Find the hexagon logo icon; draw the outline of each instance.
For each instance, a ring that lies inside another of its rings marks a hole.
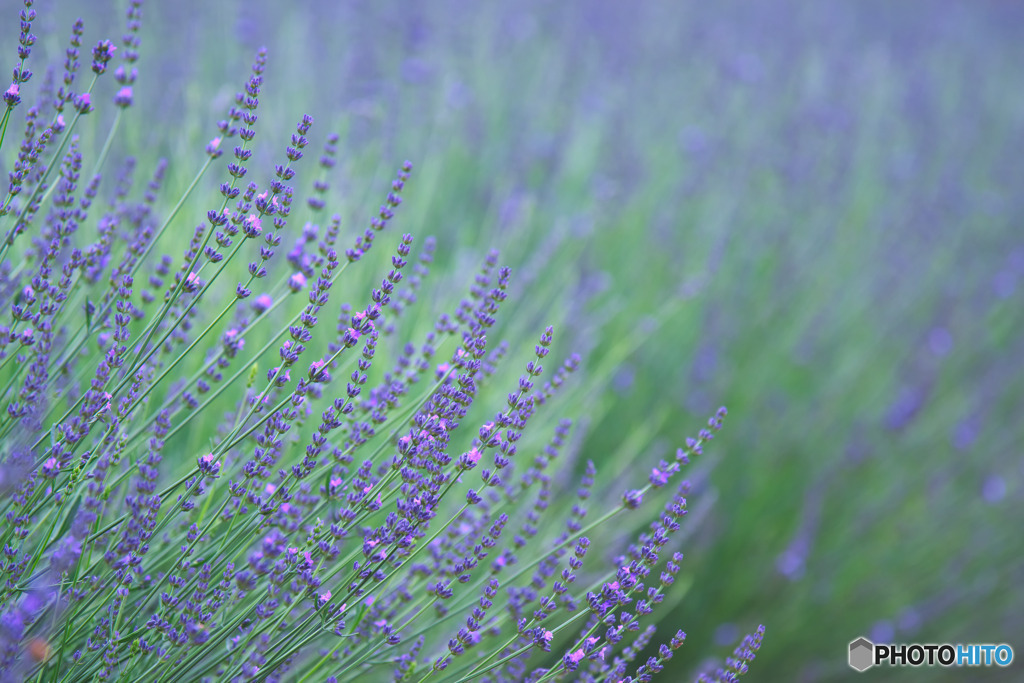
[[[849,644],[849,666],[861,673],[862,672],[873,666],[873,654],[874,644],[862,636]]]

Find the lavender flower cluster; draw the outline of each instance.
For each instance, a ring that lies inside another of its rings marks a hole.
[[[545,328],[503,408],[478,421],[469,415],[509,346],[492,342],[512,274],[491,252],[474,278],[468,294],[415,343],[392,344],[431,267],[435,244],[428,238],[414,258],[412,235],[399,238],[387,271],[358,307],[338,303],[332,290],[342,273],[367,255],[395,217],[413,166],[405,162],[367,228],[351,240],[342,237],[342,217],[325,214],[339,137],[329,134],[305,205],[296,205],[297,179],[314,119],[303,115],[267,183],[248,179],[267,54],[259,51],[247,81],[207,146],[203,163],[185,194],[164,217],[157,207],[168,163],[159,160],[139,199],[132,198],[134,159],[116,177],[108,208],[98,201],[114,134],[133,105],[142,0],[130,0],[123,36],[94,46],[88,83],[81,78],[83,22],[73,24],[62,71],[48,69],[36,94],[26,93],[36,11],[24,0],[17,63],[5,94],[0,145],[18,113],[25,128],[0,209],[4,237],[0,254],[0,348],[3,538],[0,592],[0,671],[7,680],[350,680],[362,676],[399,681],[652,680],[686,638],[682,631],[653,647],[658,609],[680,570],[682,557],[669,546],[685,512],[689,483],[672,480],[722,425],[724,408],[668,462],[659,462],[643,483],[592,519],[588,506],[597,470],[588,462],[569,506],[555,499],[554,462],[562,455],[572,423],[557,419],[546,443],[531,441],[552,401],[581,360],[571,355],[549,371],[554,329]],[[650,526],[606,566],[591,547],[614,518],[640,507],[669,485],[676,488]],[[75,128],[100,105],[93,88],[112,66],[117,84],[111,134],[84,179],[85,155]],[[220,199],[175,250],[173,220],[196,211],[192,192],[227,151]],[[760,646],[761,628],[719,669],[700,680],[735,680]],[[208,429],[209,448],[188,454],[186,429]],[[309,216],[301,230],[293,227],[293,208]],[[381,358],[384,348],[402,348],[394,359]]]

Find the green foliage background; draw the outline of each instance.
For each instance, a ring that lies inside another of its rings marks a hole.
[[[768,632],[749,681],[834,681],[854,675],[845,662],[846,643],[860,635],[898,642],[1005,642],[1024,648],[1024,565],[1021,558],[1024,315],[1021,308],[1024,117],[1024,15],[1011,3],[766,2],[424,2],[278,3],[255,1],[152,3],[146,7],[136,107],[122,129],[114,157],[136,156],[142,178],[162,155],[171,161],[162,203],[168,209],[189,182],[258,45],[270,47],[253,166],[276,162],[294,123],[304,111],[315,116],[314,145],[333,129],[343,137],[332,205],[356,232],[404,157],[417,165],[396,230],[438,236],[438,261],[425,289],[433,312],[452,300],[487,249],[497,247],[515,268],[512,305],[503,318],[502,337],[522,346],[547,322],[556,323],[559,352],[583,352],[586,366],[560,409],[568,416],[585,416],[581,453],[597,462],[600,483],[638,481],[722,403],[731,414],[697,474],[681,587],[660,634],[683,628],[690,636],[672,665],[686,673],[763,622]],[[39,2],[39,54],[59,57],[72,17],[86,18],[86,44],[118,35],[123,22],[116,4]],[[175,223],[181,242],[214,202],[219,176],[210,175],[197,210]],[[82,130],[85,145],[103,141],[113,109],[105,106]],[[198,449],[220,415],[212,414],[179,447]],[[363,294],[380,269],[366,267],[346,280]],[[17,24],[4,22],[1,54],[13,58]],[[971,671],[976,680],[1014,680],[1014,671]],[[886,671],[876,679],[921,680],[921,671]],[[927,680],[962,680],[957,672],[932,670]],[[14,18],[18,5],[4,0],[1,16]]]

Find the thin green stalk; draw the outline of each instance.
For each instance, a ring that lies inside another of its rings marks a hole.
[[[401,568],[409,563],[425,548],[429,547],[432,542],[448,529],[450,525],[460,517],[470,505],[468,502],[463,504],[457,513],[447,522],[439,527],[430,539],[417,545],[411,553],[403,557],[403,562],[384,578],[380,583],[387,583]],[[345,603],[360,591],[373,576],[373,571],[353,589],[349,590],[345,597],[341,602]],[[267,667],[267,671],[273,671],[275,667],[290,655],[295,646],[291,646],[273,660]],[[457,462],[452,471],[448,485],[440,495],[438,500],[443,500],[456,482],[458,473]],[[526,389],[520,389],[517,395],[517,401],[513,402],[505,414],[506,419],[510,416],[525,394]],[[378,569],[391,561],[398,549],[397,544],[385,558],[379,561],[377,565]],[[281,650],[293,636],[289,636],[272,646],[271,650]],[[532,378],[540,373],[531,370],[527,374]],[[301,647],[309,638],[305,638],[297,647]],[[354,583],[355,577],[345,583]],[[293,634],[301,629],[293,629]]]
[[[109,130],[103,145],[97,159],[90,177],[94,177],[99,174],[107,158],[117,131],[119,129],[124,111],[123,107],[117,107],[114,120]]]
[[[451,369],[449,373],[442,377],[432,389],[426,393],[422,399],[408,408],[400,421],[404,424],[404,421],[411,415],[419,411],[422,407],[443,383],[450,373]],[[234,621],[225,628],[223,632],[231,632],[243,619],[247,617],[250,611],[255,607],[255,602],[250,609],[239,611]],[[371,456],[371,460],[382,451],[385,445],[390,442],[390,438],[394,437],[397,433],[400,427],[396,427],[391,433],[387,440],[382,441],[375,454]],[[244,527],[238,532],[238,535],[247,536],[251,531]],[[332,572],[331,576],[338,572],[345,563],[339,563],[337,569]],[[353,551],[354,555],[361,551],[357,549]],[[358,519],[353,521],[353,525],[358,522]],[[244,551],[244,548],[240,548],[239,552]],[[222,564],[226,564],[226,558]],[[258,524],[263,520],[260,520],[256,523]],[[218,565],[217,570],[218,568],[223,565]]]
[[[131,269],[130,274],[134,277],[142,266],[149,254],[186,202],[213,161],[213,157],[208,157],[174,207],[160,226],[137,259]],[[50,369],[56,364],[62,365],[68,363],[81,349],[91,335],[90,331],[86,330],[85,336],[58,360],[54,360],[51,364]],[[112,308],[115,304],[115,298],[111,298],[94,317],[100,321]],[[67,415],[61,419],[66,419]]]
[[[13,107],[9,106],[5,109],[3,116],[1,121],[0,119],[0,148],[2,148],[3,141],[4,141],[10,117]]]
[[[15,225],[23,220],[37,197],[41,187],[43,187],[53,171],[59,164],[63,157],[64,150],[71,138],[73,131],[82,115],[76,108],[76,113],[64,131],[63,137],[57,149],[25,204],[21,212],[17,217]],[[13,244],[15,235],[10,231],[7,238],[0,247],[0,262],[3,261],[8,251]],[[98,74],[94,74],[91,81],[84,94],[90,94],[98,78]],[[47,188],[40,203],[41,206],[51,194],[56,184]]]
[[[418,411],[434,393],[447,377],[449,375],[444,375],[438,382],[433,389],[426,393],[424,397],[420,401],[409,408],[405,413],[403,418]],[[248,538],[254,529],[251,525],[247,525],[237,531],[235,535],[244,538]],[[228,558],[222,558],[222,561],[215,566],[214,570],[218,571],[227,564]],[[382,451],[386,444],[390,442],[390,438],[382,441],[375,454],[371,458]],[[197,579],[194,577],[182,590],[186,592],[190,589]],[[263,521],[261,517],[253,517],[256,521],[257,526]],[[138,616],[141,612],[142,606],[136,613],[132,619]],[[241,544],[238,552],[243,552],[245,548]],[[398,427],[391,434],[392,437],[398,432]],[[238,619],[239,623],[246,613],[243,613]],[[358,520],[353,522],[354,525]],[[237,552],[235,558],[237,560]],[[284,486],[284,481],[281,485]],[[143,600],[143,605],[146,603]]]

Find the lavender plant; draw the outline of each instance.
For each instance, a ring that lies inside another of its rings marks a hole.
[[[568,447],[573,423],[554,412],[580,357],[571,354],[551,365],[554,327],[544,328],[502,406],[481,405],[482,389],[501,380],[499,362],[519,349],[494,342],[512,274],[492,251],[471,278],[468,294],[424,331],[408,323],[432,264],[435,242],[427,237],[414,256],[414,236],[388,237],[413,166],[404,162],[366,229],[345,238],[342,215],[328,213],[339,136],[328,134],[305,200],[296,203],[313,117],[302,115],[268,181],[250,180],[267,53],[259,51],[247,81],[205,148],[205,159],[181,197],[165,212],[160,198],[169,161],[160,160],[136,199],[131,158],[116,176],[106,208],[99,198],[110,182],[111,151],[133,105],[142,17],[141,0],[130,1],[120,43],[101,39],[91,51],[91,75],[82,79],[83,22],[73,24],[62,71],[47,70],[35,95],[28,93],[35,12],[25,0],[12,85],[5,91],[0,145],[21,117],[23,131],[0,210],[4,236],[0,251],[0,353],[4,573],[0,594],[0,671],[10,680],[350,680],[363,676],[399,681],[650,680],[685,640],[682,632],[657,640],[654,620],[682,564],[671,538],[680,528],[690,484],[677,475],[723,425],[724,407],[673,457],[623,486],[617,504],[590,511],[597,474],[592,461],[577,469]],[[390,264],[369,291],[344,290],[358,303],[338,302],[341,275],[367,258],[375,243],[392,239]],[[93,155],[75,129],[102,104],[97,83],[111,69],[116,83],[109,135]],[[745,639],[723,668],[702,674],[700,680],[732,680],[745,673],[761,642],[763,627]],[[610,525],[641,507],[653,519],[648,529],[617,546]],[[201,206],[196,194],[207,174],[224,167],[217,205]],[[580,481],[574,495],[556,495],[568,476]],[[203,221],[185,233],[176,221],[197,215]]]

